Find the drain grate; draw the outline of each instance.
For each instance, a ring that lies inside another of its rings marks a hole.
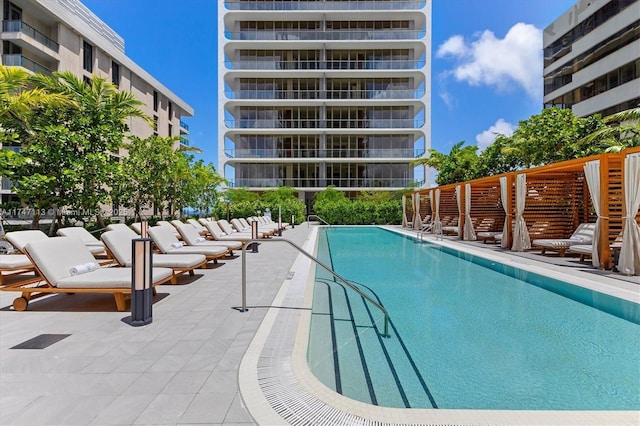
[[[71,335],[72,334],[42,334],[35,337],[10,348],[11,349],[42,349],[46,348]]]

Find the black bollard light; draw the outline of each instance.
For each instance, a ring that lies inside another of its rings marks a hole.
[[[258,238],[258,223],[255,219],[251,224],[252,232],[252,239],[257,240]],[[252,253],[258,253],[258,244],[259,243],[255,242],[252,245]]]
[[[295,215],[292,215],[291,218],[292,229],[295,228]]]
[[[141,224],[141,238],[148,238],[148,222],[146,221],[142,221]]]
[[[152,322],[152,299],[153,295],[152,280],[152,240],[147,238],[132,239],[132,274],[131,309],[131,326],[138,326],[146,325]]]
[[[282,236],[282,219],[280,215],[279,214],[278,221],[278,236]]]

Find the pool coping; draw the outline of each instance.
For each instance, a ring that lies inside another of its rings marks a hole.
[[[258,424],[405,424],[472,424],[485,423],[497,425],[556,424],[576,425],[635,424],[640,421],[640,414],[635,411],[569,411],[511,410],[410,409],[375,406],[351,399],[337,393],[320,382],[311,372],[306,359],[310,322],[315,266],[306,256],[299,254],[291,269],[293,277],[284,281],[271,306],[285,306],[283,302],[296,303],[297,309],[270,308],[241,362],[238,374],[239,388],[246,408]],[[569,283],[637,302],[640,296],[640,291],[615,285],[614,279],[598,277],[599,283],[591,277],[578,276],[561,271],[549,264],[502,253],[498,254],[444,240],[429,240],[429,242],[445,246],[490,260],[565,281]],[[315,255],[318,227],[313,227],[303,246],[304,250]],[[382,228],[415,238],[415,232],[382,225]]]

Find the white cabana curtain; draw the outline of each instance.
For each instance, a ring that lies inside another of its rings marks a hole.
[[[471,218],[470,212],[471,206],[471,185],[467,183],[465,186],[465,221],[463,233],[463,240],[476,240],[477,238],[473,225]]]
[[[423,226],[420,211],[420,193],[416,192],[414,195],[414,200],[415,198],[414,205],[414,209],[413,228],[419,230],[421,230]]]
[[[442,234],[442,224],[440,219],[439,210],[440,189],[436,189],[435,192],[435,211],[433,225],[433,233],[438,234]]]
[[[599,254],[598,249],[599,245],[601,221],[600,204],[601,195],[600,186],[600,160],[596,160],[585,163],[584,167],[584,171],[593,206],[597,217],[593,238],[592,247],[592,264],[595,268],[600,266]]]
[[[457,185],[455,188],[455,191],[457,206],[459,216],[458,221],[458,231],[460,228],[460,224],[462,223],[461,216],[461,211],[462,213],[461,206],[461,196],[460,198],[461,185]]]
[[[640,207],[640,153],[634,153],[626,156],[624,160],[624,197],[626,213],[623,230],[622,241],[618,265],[618,271],[627,275],[634,275],[640,273],[640,228],[635,219]]]
[[[531,248],[531,244],[529,235],[523,215],[525,207],[525,203],[527,194],[526,179],[526,174],[518,174],[516,180],[516,211],[512,250],[520,252]]]
[[[406,196],[404,195],[402,195],[402,227],[405,228],[408,226],[406,218]]]
[[[505,219],[503,227],[503,233],[501,241],[501,247],[505,249],[508,248],[508,240],[507,236],[508,232],[508,219],[511,214],[507,209],[508,201],[508,194],[507,177],[504,176],[499,178],[501,190],[501,200],[504,212],[505,212]]]

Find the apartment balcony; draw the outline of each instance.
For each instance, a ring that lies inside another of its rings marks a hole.
[[[388,149],[383,149],[374,148],[370,149],[268,149],[225,149],[225,154],[226,158],[241,159],[292,158],[306,159],[304,158],[324,159],[347,158],[351,159],[364,158],[419,158],[425,153],[424,149],[408,149],[404,148]]]
[[[20,20],[4,20],[2,24],[2,39],[12,41],[13,43],[31,51],[36,51],[40,54],[45,54],[49,59],[58,60],[59,44],[55,41],[25,22]]]
[[[260,71],[265,70],[270,71],[279,70],[283,70],[287,71],[292,70],[415,70],[423,68],[425,64],[425,60],[406,60],[402,59],[394,60],[347,60],[329,61],[307,60],[298,60],[292,61],[268,59],[256,59],[255,60],[247,59],[236,61],[225,61],[225,67],[229,70],[253,70]]]
[[[53,70],[50,69],[28,58],[18,54],[3,54],[2,57],[2,65],[7,66],[15,66],[22,67],[34,73],[47,74],[52,74]]]
[[[225,9],[230,10],[253,11],[292,11],[321,10],[406,10],[419,9],[423,8],[425,4],[425,0],[385,0],[377,1],[373,0],[369,1],[356,0],[352,1],[334,1],[328,0],[314,1],[296,0],[266,1],[262,2],[258,1],[225,0]]]
[[[425,123],[424,119],[364,119],[360,120],[346,119],[331,119],[323,120],[308,118],[296,119],[233,119],[224,121],[225,126],[230,129],[338,129],[415,129],[423,127]]]
[[[311,99],[350,99],[373,100],[406,99],[421,99],[425,94],[424,89],[413,90],[409,89],[362,90],[348,90],[330,90],[326,91],[310,90],[247,90],[225,91],[225,96],[229,99],[270,100]]]
[[[373,41],[390,40],[421,40],[425,35],[425,30],[390,29],[378,30],[329,30],[325,31],[319,30],[283,30],[237,31],[233,32],[225,31],[225,36],[228,40],[261,41],[283,40],[290,41],[364,41],[369,40]]]
[[[370,189],[374,188],[381,189],[406,188],[410,186],[420,187],[425,181],[419,181],[409,178],[345,178],[341,179],[335,178],[320,179],[304,178],[249,178],[247,179],[235,179],[229,180],[228,186],[232,188],[236,187],[259,188],[273,188],[281,186],[288,186],[296,188],[312,188],[323,189],[330,185],[340,188],[357,189],[363,188]]]

